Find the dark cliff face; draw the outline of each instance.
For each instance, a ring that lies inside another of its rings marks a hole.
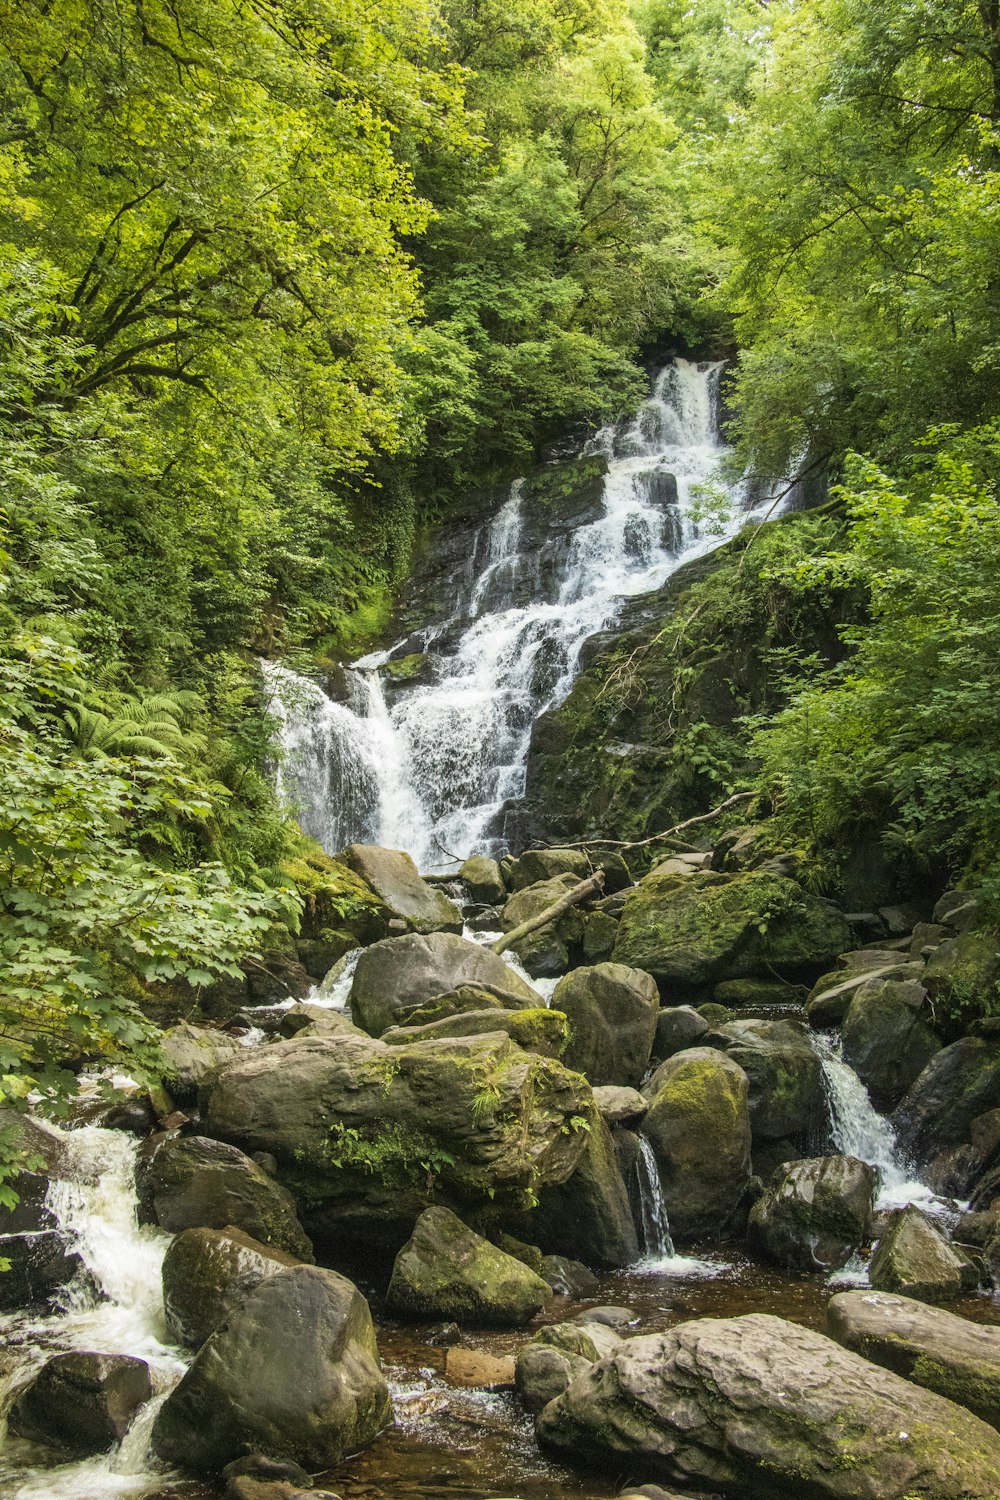
[[[807,555],[815,546],[817,524],[832,532],[834,527],[807,515],[786,517],[762,527],[747,554],[747,537],[740,537],[682,567],[658,591],[627,601],[617,627],[592,638],[584,649],[579,676],[564,703],[538,719],[532,736],[525,797],[506,811],[504,832],[514,847],[592,836],[637,839],[716,805],[749,764],[750,716],[774,713],[786,699],[796,662],[815,654],[823,664],[839,660],[844,653],[837,630],[856,610],[858,604],[843,592],[806,603],[778,581],[762,578],[778,556]]]

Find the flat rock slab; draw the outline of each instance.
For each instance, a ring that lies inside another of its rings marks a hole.
[[[995,1427],[1000,1427],[1000,1328],[975,1324],[950,1312],[910,1298],[887,1293],[858,1290],[834,1295],[827,1308],[827,1328],[832,1337],[849,1349],[911,1381],[965,1407]]]
[[[820,1334],[769,1315],[755,1314],[740,1318],[695,1320],[664,1333],[623,1341],[616,1352],[576,1376],[566,1391],[541,1411],[536,1430],[543,1445],[579,1463],[591,1462],[620,1473],[626,1466],[679,1485],[729,1493],[756,1500],[905,1500],[994,1500],[1000,1493],[1000,1434],[967,1410],[872,1364]]]

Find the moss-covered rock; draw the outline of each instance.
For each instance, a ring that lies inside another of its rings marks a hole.
[[[942,1042],[932,1023],[931,1010],[926,991],[916,980],[870,980],[856,991],[844,1020],[842,1034],[844,1060],[854,1069],[867,1089],[875,1107],[884,1113],[895,1106],[941,1047]]]
[[[553,1295],[548,1284],[519,1260],[507,1254],[467,1227],[455,1214],[442,1207],[432,1207],[420,1214],[410,1239],[396,1257],[386,1297],[387,1308],[397,1316],[419,1320],[447,1319],[473,1326],[522,1326],[544,1307]]]
[[[746,1073],[749,1085],[748,1105],[754,1140],[810,1135],[818,1132],[825,1119],[826,1106],[821,1064],[803,1027],[798,1022],[746,1019],[723,1023],[712,1030],[705,1041],[724,1050]]]
[[[732,876],[707,871],[688,878],[652,872],[629,893],[624,906],[614,953],[615,960],[652,972],[667,996],[700,994],[726,979],[781,975],[793,978],[826,967],[850,943],[851,931],[842,915],[786,877],[760,870]]]
[[[170,1335],[176,1342],[198,1348],[261,1281],[298,1263],[297,1259],[234,1228],[223,1229],[189,1228],[174,1237],[163,1260],[162,1277],[164,1311]]]
[[[840,1269],[869,1237],[877,1177],[870,1165],[843,1155],[790,1162],[778,1172],[774,1183],[754,1205],[749,1218],[749,1241],[770,1260],[794,1270],[811,1272]]]
[[[547,924],[512,944],[512,950],[532,978],[550,977],[564,973],[570,963],[570,953],[582,944],[584,928],[582,912],[573,906],[554,922]],[[560,874],[523,888],[508,899],[501,912],[501,924],[505,932],[510,932],[523,923],[539,915],[580,882],[576,874]]]
[[[744,1196],[750,1182],[750,1156],[751,1136],[746,1073],[724,1053],[708,1048],[695,1048],[675,1055],[662,1064],[644,1090],[652,1102],[640,1128],[650,1141],[658,1162],[672,1233],[677,1240],[719,1236],[739,1222],[745,1211]]]
[[[565,1065],[585,1074],[592,1085],[638,1085],[647,1072],[659,1011],[659,993],[651,975],[613,962],[575,969],[558,982],[552,997],[552,1006],[567,1016],[571,1037],[564,1055]]]
[[[48,1360],[29,1387],[19,1395],[9,1414],[9,1428],[16,1435],[61,1449],[77,1457],[104,1452],[120,1442],[137,1410],[151,1397],[153,1391],[149,1368],[144,1360],[124,1355],[73,1351],[56,1355]]]
[[[888,1226],[880,1237],[871,1260],[868,1279],[874,1289],[933,1302],[952,1298],[978,1283],[978,1273],[965,1253],[951,1245],[939,1227],[913,1204],[893,1215]]]
[[[450,933],[413,934],[385,939],[366,949],[359,958],[349,998],[350,1007],[357,1024],[376,1037],[393,1024],[424,1023],[464,1010],[483,1009],[483,992],[511,1009],[540,1006],[541,998],[535,990],[489,949]],[[456,1006],[442,999],[470,986],[480,995],[459,995]]]
[[[490,905],[499,905],[506,899],[507,889],[497,861],[483,856],[474,856],[464,861],[459,871],[459,877],[466,887],[473,901]]]
[[[241,1048],[237,1039],[217,1030],[182,1022],[164,1033],[160,1039],[160,1050],[163,1063],[162,1075],[164,1083],[176,1103],[187,1104],[195,1102],[199,1088],[215,1069],[227,1061],[231,1061]]]
[[[966,1036],[935,1054],[914,1082],[893,1114],[893,1122],[901,1144],[918,1165],[925,1165],[941,1152],[970,1140],[972,1122],[985,1112],[1000,1106],[1000,1038]]]
[[[551,1058],[559,1058],[567,1047],[568,1025],[566,1016],[558,1010],[539,1008],[510,1011],[499,1008],[466,1012],[422,1025],[391,1028],[381,1036],[386,1045],[402,1046],[439,1037],[483,1035],[503,1031],[524,1051]]]
[[[523,1232],[548,1252],[574,1257],[599,1270],[615,1270],[633,1263],[639,1255],[637,1236],[627,1192],[609,1130],[603,1118],[595,1110],[590,1116],[568,1121],[568,1129],[583,1137],[583,1149],[574,1171],[564,1182],[552,1184],[540,1190],[536,1207],[521,1221]]]
[[[415,933],[462,932],[463,922],[460,909],[439,890],[422,879],[412,859],[405,852],[374,845],[351,844],[343,852],[341,860],[369,886],[397,918],[405,922],[408,928]]]

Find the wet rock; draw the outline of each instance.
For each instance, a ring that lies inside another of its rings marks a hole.
[[[590,1329],[592,1325],[599,1325],[612,1330],[621,1336],[628,1329],[634,1327],[638,1320],[634,1310],[627,1307],[610,1304],[587,1308],[576,1316],[573,1321]]]
[[[155,1130],[157,1123],[156,1113],[148,1097],[135,1097],[130,1099],[125,1099],[110,1108],[101,1122],[105,1128],[137,1136],[143,1138]]]
[[[376,1037],[392,1025],[406,1024],[413,1013],[438,997],[468,985],[495,997],[502,1006],[514,1009],[540,1006],[541,997],[498,956],[482,946],[446,932],[426,935],[412,934],[383,940],[366,949],[359,959],[350,994],[350,1006],[355,1022]],[[482,1008],[482,1001],[463,1007],[467,1009]],[[420,1019],[430,1021],[440,1017],[428,1015]]]
[[[537,884],[565,875],[572,875],[576,884],[593,874],[594,867],[589,857],[579,850],[555,847],[543,849],[528,850],[514,862],[510,875],[510,889],[515,893]]]
[[[448,1384],[461,1388],[474,1388],[492,1390],[513,1389],[515,1382],[515,1361],[512,1355],[497,1356],[483,1351],[453,1347],[448,1349],[445,1362],[444,1376]]]
[[[841,968],[823,976],[814,984],[806,1003],[806,1017],[810,1025],[818,1029],[829,1029],[842,1023],[858,990],[871,981],[894,979],[919,979],[923,972],[923,963],[910,961],[906,956],[886,951],[862,951],[843,955]]]
[[[865,1163],[844,1155],[790,1162],[750,1211],[749,1242],[770,1260],[792,1269],[806,1272],[840,1269],[869,1237],[877,1174]]]
[[[582,943],[585,919],[578,907],[572,907],[557,919],[512,944],[512,949],[528,973],[534,978],[558,976],[568,968],[570,951]],[[500,914],[504,932],[510,932],[528,920],[539,915],[579,883],[579,877],[565,873],[529,886],[516,892],[505,904]]]
[[[657,1020],[653,1051],[655,1057],[664,1060],[679,1052],[699,1045],[710,1028],[708,1019],[691,1006],[670,1006],[661,1008]]]
[[[841,1344],[869,1360],[972,1411],[993,1427],[1000,1427],[1000,1331],[912,1299],[883,1292],[852,1291],[834,1295],[827,1307],[827,1331]]]
[[[647,973],[618,964],[608,963],[576,969],[558,982],[551,1000],[552,1008],[565,1014],[569,1023],[570,1039],[563,1057],[567,1066],[586,1075],[593,1085],[639,1085],[646,1071],[651,1053],[659,1008],[659,996],[655,980]]]
[[[310,993],[313,987],[312,978],[294,953],[267,951],[258,959],[245,961],[247,996],[250,1006],[266,1006],[279,1004],[290,999],[295,1000],[303,998]]]
[[[274,1457],[292,1459],[311,1472],[326,1470],[372,1441],[391,1418],[391,1399],[378,1363],[375,1335],[367,1302],[353,1284],[342,1276],[309,1265],[286,1270],[258,1285],[226,1323],[210,1337],[159,1412],[152,1433],[153,1450],[165,1462],[198,1472],[216,1472],[254,1447]]]
[[[515,1372],[515,1382],[519,1397],[528,1411],[537,1413],[566,1389],[574,1377],[619,1343],[617,1335],[603,1327],[596,1342],[590,1329],[573,1321],[544,1327],[518,1351]]]
[[[917,1207],[910,1205],[895,1215],[875,1247],[869,1271],[870,1284],[874,1290],[897,1293],[925,1301],[940,1301],[959,1295],[962,1290],[978,1283],[978,1273],[967,1257],[952,1246],[939,1228]]]
[[[205,1104],[204,1127],[215,1135],[276,1156],[282,1179],[308,1208],[310,1230],[337,1243],[393,1248],[405,1242],[420,1211],[435,1201],[475,1210],[521,1211],[529,1186],[537,1191],[569,1177],[585,1149],[587,1132],[572,1124],[595,1113],[589,1085],[555,1061],[524,1052],[503,1035],[439,1039],[394,1048],[367,1037],[311,1035],[307,1030],[301,1037],[249,1053],[219,1075]]]
[[[0,1311],[25,1309],[42,1311],[49,1307],[56,1293],[74,1278],[83,1265],[79,1255],[70,1251],[62,1234],[55,1230],[0,1235],[0,1257],[8,1262],[8,1268],[0,1274]]]
[[[182,1022],[163,1033],[160,1039],[160,1049],[163,1060],[163,1081],[174,1099],[183,1106],[196,1101],[199,1088],[216,1068],[233,1058],[240,1050],[240,1042],[223,1032]]]
[[[733,1060],[717,1050],[701,1047],[679,1053],[662,1064],[643,1091],[652,1102],[640,1129],[652,1145],[659,1169],[674,1239],[691,1239],[720,1234],[739,1221],[745,1209],[743,1201],[750,1182],[750,1150],[751,1140],[747,1076]]]
[[[607,1085],[594,1088],[594,1101],[600,1114],[610,1127],[637,1122],[647,1113],[649,1105],[644,1096],[635,1088]]]
[[[472,900],[490,906],[498,906],[506,899],[507,889],[497,861],[483,856],[473,856],[464,862],[459,871],[459,877],[465,885]]]
[[[0,1136],[6,1157],[23,1164],[8,1183],[19,1198],[13,1205],[0,1205],[0,1236],[37,1233],[56,1228],[56,1221],[46,1205],[46,1197],[51,1179],[67,1175],[67,1154],[64,1142],[55,1132],[27,1115],[8,1108],[0,1109]],[[15,1305],[5,1302],[3,1287],[0,1283],[0,1306]]]
[[[558,1255],[544,1255],[542,1259],[539,1273],[556,1295],[578,1298],[595,1295],[599,1285],[597,1277],[582,1263],[570,1257]]]
[[[859,1075],[877,1109],[885,1113],[896,1105],[941,1047],[941,1039],[933,1028],[926,990],[916,980],[870,980],[859,988],[854,995],[843,1024],[843,1058]]]
[[[613,1270],[633,1263],[639,1255],[635,1224],[610,1132],[604,1120],[596,1112],[590,1121],[580,1117],[568,1127],[584,1137],[583,1149],[576,1168],[564,1183],[554,1184],[538,1192],[538,1203],[527,1219],[526,1233],[546,1251],[575,1256],[596,1269]]]
[[[338,858],[368,884],[396,917],[402,919],[414,933],[461,932],[463,923],[460,909],[440,891],[423,880],[410,856],[405,853],[372,845],[352,844]]]
[[[352,1033],[356,1035],[368,1035],[352,1024],[344,1012],[329,1006],[306,1002],[301,1002],[282,1012],[277,1028],[278,1034],[287,1039],[298,1035],[308,1027],[329,1033]]]
[[[153,1395],[149,1368],[143,1360],[122,1355],[73,1352],[51,1357],[29,1387],[19,1396],[10,1413],[9,1428],[21,1437],[56,1446],[78,1457],[106,1451],[123,1437],[136,1411]]]
[[[275,1459],[263,1454],[255,1453],[227,1464],[222,1471],[222,1477],[228,1481],[240,1478],[250,1478],[258,1481],[285,1482],[306,1489],[312,1489],[312,1478],[302,1466],[291,1461]]]
[[[616,1353],[585,1369],[538,1417],[537,1430],[541,1444],[577,1463],[593,1463],[616,1472],[639,1466],[668,1482],[735,1493],[753,1500],[772,1500],[777,1492],[828,1500],[867,1496],[898,1500],[917,1495],[952,1500],[959,1495],[984,1500],[1000,1492],[1000,1436],[968,1411],[860,1358],[820,1334],[769,1315],[755,1314],[739,1318],[703,1319],[681,1325],[665,1333],[623,1341]]]
[[[553,1295],[548,1285],[522,1263],[473,1232],[450,1210],[438,1207],[425,1210],[418,1219],[411,1238],[396,1257],[386,1297],[386,1307],[398,1316],[414,1319],[443,1317],[478,1326],[521,1326],[543,1308]]]
[[[525,1051],[556,1059],[564,1053],[568,1037],[567,1017],[558,1010],[541,1008],[512,1011],[496,1008],[486,1010],[470,1011],[419,1026],[391,1027],[381,1034],[383,1042],[390,1046],[405,1046],[414,1042],[442,1037],[480,1035],[503,1032]]]
[[[821,1064],[802,1026],[798,1022],[749,1019],[729,1022],[715,1028],[706,1039],[706,1044],[718,1046],[742,1068],[748,1079],[748,1106],[752,1132],[755,1139],[778,1139],[788,1136],[805,1135],[818,1129],[825,1116],[826,1107]]]
[[[433,1326],[425,1332],[425,1340],[428,1344],[434,1346],[447,1347],[459,1344],[462,1336],[459,1324],[455,1322],[444,1322]]]
[[[235,1228],[224,1229],[190,1228],[177,1235],[166,1252],[162,1270],[164,1308],[168,1329],[177,1342],[198,1348],[256,1286],[269,1277],[298,1263],[294,1257],[254,1239]]]
[[[313,1260],[312,1247],[297,1217],[292,1196],[236,1147],[205,1137],[166,1137],[162,1138],[145,1157],[140,1157],[136,1172],[140,1219],[175,1233],[190,1228],[239,1228],[252,1237],[302,1260]]]
[[[850,929],[841,914],[784,876],[758,871],[732,876],[705,871],[688,879],[653,872],[629,893],[624,906],[614,960],[651,972],[665,991],[694,994],[721,981],[754,976],[792,978],[827,965],[850,943]]]
[[[973,1120],[985,1112],[1000,1106],[1000,1040],[967,1036],[936,1053],[915,1081],[893,1114],[892,1121],[901,1145],[920,1166],[926,1164],[941,1151],[967,1141]]]

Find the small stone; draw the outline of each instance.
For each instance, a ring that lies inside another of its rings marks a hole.
[[[598,1307],[588,1308],[574,1317],[573,1321],[581,1324],[588,1323],[596,1323],[617,1331],[637,1325],[639,1319],[634,1310],[623,1306],[603,1305]]]
[[[433,1346],[441,1346],[446,1347],[456,1345],[461,1341],[461,1330],[458,1324],[454,1322],[445,1322],[432,1326],[427,1332],[425,1338],[426,1343]]]

